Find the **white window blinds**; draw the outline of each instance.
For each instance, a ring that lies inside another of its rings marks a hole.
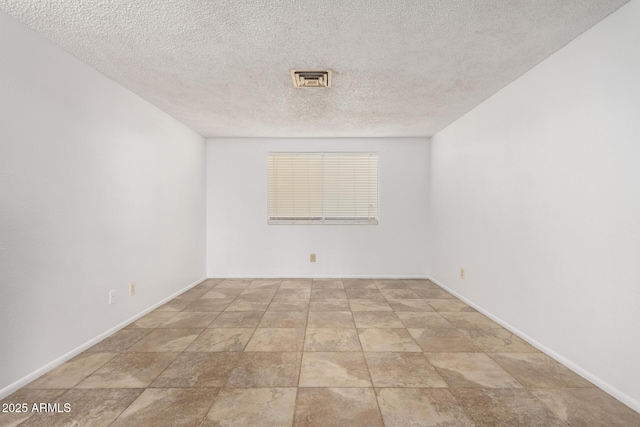
[[[377,224],[377,153],[270,153],[268,159],[268,224]]]

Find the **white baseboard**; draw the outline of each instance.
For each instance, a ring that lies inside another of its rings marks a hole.
[[[134,322],[145,315],[171,300],[205,280],[207,277],[202,277],[195,282],[178,291],[148,308],[124,321],[59,357],[2,389],[0,389],[0,399],[2,399],[53,369],[67,361],[116,332]]]
[[[430,276],[429,280],[433,282],[475,309],[510,331],[530,344],[576,373],[637,412],[640,412],[640,402],[639,402],[593,374],[529,336],[498,317],[494,315],[445,285]]]
[[[209,279],[245,279],[249,280],[270,279],[340,279],[344,278],[349,279],[396,279],[400,280],[405,279],[428,279],[428,275],[404,275],[400,274],[390,275],[315,275],[311,276],[295,275],[256,275],[249,277],[245,274],[243,275],[208,276]]]

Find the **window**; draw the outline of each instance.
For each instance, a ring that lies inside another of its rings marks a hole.
[[[270,153],[268,159],[268,224],[377,224],[377,153]]]

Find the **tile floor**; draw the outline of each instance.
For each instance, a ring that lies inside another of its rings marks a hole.
[[[301,426],[640,426],[640,415],[427,280],[378,280],[356,279],[330,280],[261,280],[217,279],[204,282],[4,399],[1,403],[29,403],[28,413],[0,413],[1,426]],[[50,413],[31,412],[32,403],[60,403],[61,412]],[[64,403],[70,403],[70,412],[64,412]]]

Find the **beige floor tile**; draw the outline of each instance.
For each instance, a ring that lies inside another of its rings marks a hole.
[[[0,426],[13,427],[21,424],[36,413],[32,410],[34,404],[38,406],[41,402],[58,403],[65,403],[57,399],[67,391],[67,389],[60,389],[40,390],[23,388],[0,400]],[[11,404],[16,405],[9,411],[10,407],[5,408],[5,404],[9,405]],[[19,405],[19,409],[15,408]],[[6,412],[2,411],[6,408]]]
[[[305,312],[309,310],[309,302],[308,298],[286,297],[288,298],[281,298],[272,300],[272,301],[268,308],[269,311],[282,311],[286,312],[293,311]]]
[[[373,282],[378,289],[410,289],[402,280],[386,279],[374,279]]]
[[[457,299],[427,299],[427,301],[432,308],[439,312],[476,312],[476,310],[470,306],[463,302]]]
[[[387,299],[389,304],[395,312],[431,312],[436,311],[428,304],[428,300],[424,299]]]
[[[344,289],[322,289],[312,288],[311,296],[311,300],[313,301],[331,299],[348,299]]]
[[[238,289],[244,289],[251,284],[251,279],[226,279],[214,287],[217,289],[233,288]]]
[[[276,294],[276,295],[271,302],[278,302],[285,303],[285,302],[293,304],[308,304],[311,299],[311,295],[306,295],[301,293],[297,295],[292,295],[287,291],[300,291],[300,289],[284,289],[282,294]],[[310,293],[311,291],[307,289],[302,289],[303,293],[304,292]]]
[[[220,278],[209,278],[204,281],[201,283],[213,287],[214,287],[224,281],[224,279]]]
[[[186,353],[180,354],[158,378],[149,387],[189,388],[190,387],[209,388],[222,387],[226,382],[230,373],[235,366],[238,359],[238,355],[231,352],[211,352],[207,353]]]
[[[304,343],[305,328],[257,328],[251,339],[246,346],[245,351],[250,352],[295,352],[302,351]]]
[[[275,295],[275,298],[294,298],[310,300],[311,290],[307,288],[282,288],[281,286]]]
[[[194,287],[184,292],[176,298],[181,299],[198,299],[208,292],[210,289],[203,287]]]
[[[268,301],[272,299],[275,295],[277,291],[277,288],[265,288],[259,287],[255,288],[249,287],[242,291],[238,298],[242,299],[258,301]]]
[[[460,329],[461,332],[482,351],[490,353],[503,352],[523,352],[532,353],[539,352],[537,349],[507,330],[505,329],[494,328],[492,329]]]
[[[497,364],[483,353],[426,353],[427,357],[431,364],[435,366],[437,371],[447,382],[450,387],[475,387],[498,388],[522,388],[522,386],[510,375]]]
[[[270,300],[266,301],[259,301],[243,299],[238,298],[231,303],[225,310],[226,312],[233,311],[266,311],[270,304]]]
[[[197,285],[192,288],[193,289],[205,289],[208,291],[214,288],[220,283],[224,280],[221,279],[215,279],[217,280],[205,281],[204,281]]]
[[[554,413],[570,426],[611,427],[621,427],[640,426],[640,414],[615,399],[600,389],[594,388],[571,389],[564,389],[530,390],[533,394],[545,404]]]
[[[475,388],[456,388],[451,390],[466,410],[481,426],[500,426],[505,427],[520,426],[568,427],[556,416],[541,402],[525,389],[497,389]],[[582,424],[586,426],[591,424]]]
[[[245,312],[240,311],[236,312],[223,312],[208,326],[211,328],[254,328],[258,326],[263,317],[265,312],[261,311],[253,312],[249,311]]]
[[[58,403],[62,409],[65,403],[69,404],[69,412],[64,411],[47,413],[36,413],[20,426],[39,426],[46,427],[69,426],[88,426],[95,427],[109,426],[140,394],[143,390],[135,389],[124,389],[102,390],[98,389],[88,390],[82,390],[72,389],[55,399],[43,400],[44,403]]]
[[[175,311],[161,311],[155,310],[144,316],[139,319],[132,324],[127,327],[130,328],[146,328],[146,329],[159,327],[164,323],[173,317],[177,314]],[[189,300],[191,304],[195,300]]]
[[[282,279],[256,279],[250,282],[249,288],[253,288],[276,289],[281,285]]]
[[[202,427],[237,426],[253,426],[288,427],[292,425],[294,414],[296,395],[296,388],[259,388],[239,389],[223,389],[207,415]]]
[[[231,373],[226,385],[228,387],[297,387],[301,361],[301,353],[273,352],[245,352],[241,354],[236,366]]]
[[[200,299],[196,300],[189,305],[183,309],[183,312],[221,312],[225,310],[231,303],[233,299],[200,298]]]
[[[299,427],[353,426],[379,427],[383,426],[382,420],[373,389],[369,388],[300,388],[298,392],[294,426]]]
[[[341,328],[313,328],[309,327],[306,331],[306,335],[304,343],[304,351],[322,351],[326,352],[339,351],[361,351],[361,348],[357,333],[355,329]]]
[[[190,352],[200,352],[243,351],[253,333],[254,328],[208,328],[195,340],[187,347],[185,351]]]
[[[415,340],[424,352],[476,352],[483,351],[456,329],[444,329],[435,334],[433,330],[427,329],[408,329],[409,333]]]
[[[387,300],[415,299],[420,298],[413,290],[409,289],[398,289],[388,288],[390,289],[385,288],[380,291]]]
[[[354,320],[351,311],[317,311],[315,312],[310,312],[308,318],[308,327],[313,328],[355,328]]]
[[[310,296],[303,295],[295,296],[290,296],[284,295],[282,296],[277,296],[270,302],[274,303],[278,302],[279,303],[302,304],[309,304],[310,300]]]
[[[102,352],[117,353],[122,352],[141,339],[154,329],[149,328],[147,329],[139,328],[124,328],[104,339],[97,344],[88,349],[86,352]]]
[[[185,350],[201,333],[204,329],[181,328],[183,329],[161,329],[160,328],[152,331],[125,351],[130,352],[180,352]]]
[[[350,308],[348,300],[344,299],[328,299],[324,300],[310,300],[309,311],[340,311],[349,310]]]
[[[117,356],[117,353],[89,353],[85,352],[60,365],[34,381],[28,384],[25,388],[30,389],[56,389],[69,388],[73,387],[113,359]]]
[[[406,328],[394,312],[370,312],[364,311],[362,312],[354,312],[353,317],[358,328]]]
[[[420,353],[377,353],[365,352],[365,356],[373,382],[374,387],[414,387],[445,388],[449,386],[428,361],[424,354]]]
[[[201,299],[206,299],[210,298],[215,299],[229,299],[233,300],[244,291],[240,288],[213,288],[206,293],[202,295]]]
[[[370,299],[378,301],[386,302],[384,295],[381,291],[374,287],[372,288],[349,288],[345,289],[346,294],[349,299]]]
[[[204,281],[190,288],[190,290],[194,289],[199,290],[209,290],[215,287],[215,284],[209,283],[207,283]]]
[[[475,425],[449,390],[443,389],[411,388],[382,388],[376,390],[377,398],[384,422],[386,427],[450,426],[463,427],[471,427]]]
[[[369,374],[365,360],[362,352],[304,352],[302,359],[299,387],[372,387]]]
[[[208,278],[210,279],[206,279],[194,287],[197,288],[206,288],[211,289],[213,288],[224,280],[225,279],[219,278]]]
[[[212,289],[216,287],[217,285],[223,281],[223,279],[208,279],[193,287],[192,289],[206,289],[207,291]]]
[[[566,388],[595,387],[590,382],[584,379],[569,369],[542,353],[495,353],[489,355],[493,360],[513,376],[523,385],[528,388]]]
[[[367,311],[392,311],[391,306],[387,302],[379,300],[369,299],[348,299],[349,305],[352,312]]]
[[[344,289],[343,283],[341,279],[313,279],[312,284],[312,289]]]
[[[453,325],[445,319],[438,313],[422,312],[396,312],[397,316],[401,319],[402,323],[408,328],[423,329],[427,329],[433,331],[432,333],[435,334],[439,331],[447,329],[454,329]]]
[[[360,288],[361,289],[377,289],[377,288],[371,279],[343,279],[343,286],[347,289],[351,288],[352,289]]]
[[[204,281],[193,287],[190,289],[204,289],[209,290],[213,289],[216,285],[222,281],[223,280],[218,280],[220,281]]]
[[[101,388],[107,388],[111,389],[120,388],[142,388],[146,387],[165,370],[167,366],[175,360],[179,353],[121,353],[75,387],[80,388],[88,389]]]
[[[440,299],[455,298],[454,296],[442,289],[438,287],[439,288],[429,288],[421,289],[419,288],[413,289],[420,298],[431,299]]]
[[[436,288],[440,288],[440,287],[431,281],[427,279],[403,279],[403,281],[409,288],[413,289]]]
[[[186,307],[193,302],[193,300],[185,299],[173,299],[155,310],[156,311],[181,311]]]
[[[311,289],[312,281],[311,279],[286,279],[281,282],[279,289]]]
[[[290,312],[284,311],[267,311],[257,327],[262,328],[302,328],[306,327],[308,313],[303,311],[294,311]]]
[[[209,408],[218,394],[218,389],[196,388],[149,388],[144,391],[117,419],[111,426],[116,427],[145,426],[191,426],[196,427],[200,426]]]
[[[371,328],[367,329],[358,329],[358,333],[364,352],[421,352],[420,348],[415,341],[410,335],[406,329],[394,328]]]
[[[162,324],[159,328],[207,328],[222,312],[179,312],[173,317]]]
[[[451,312],[440,313],[443,317],[457,328],[472,329],[482,329],[503,328],[482,314],[475,312],[459,312],[455,313]]]

